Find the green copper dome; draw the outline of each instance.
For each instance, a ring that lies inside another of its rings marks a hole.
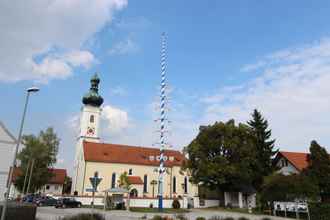
[[[91,87],[89,92],[85,95],[84,95],[82,100],[83,104],[87,105],[91,105],[97,107],[101,106],[103,102],[103,98],[98,94],[98,86],[100,82],[100,80],[96,72],[92,77],[90,81],[91,83]]]

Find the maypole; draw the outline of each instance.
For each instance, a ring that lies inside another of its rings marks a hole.
[[[163,185],[165,169],[164,165],[164,161],[165,139],[165,123],[166,117],[165,119],[166,101],[166,80],[165,73],[166,67],[165,69],[166,48],[166,44],[165,33],[162,33],[161,48],[161,83],[160,104],[160,135],[160,156],[159,161],[160,159],[159,172],[159,181],[158,188],[159,186],[158,195],[159,200],[158,205],[159,210],[162,211],[163,207]]]

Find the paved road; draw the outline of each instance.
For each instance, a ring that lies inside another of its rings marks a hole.
[[[288,220],[285,218],[265,216],[260,216],[245,214],[229,212],[197,209],[191,210],[191,212],[184,214],[189,220],[194,220],[201,215],[207,219],[212,216],[229,217],[239,218],[240,217],[246,217],[251,220],[263,220],[261,219],[267,217],[273,220]],[[37,212],[37,216],[38,220],[57,220],[61,217],[68,216],[80,213],[90,213],[92,209],[86,208],[64,209],[56,209],[53,207],[38,207]],[[141,219],[142,216],[147,215],[148,220],[153,217],[154,213],[147,213],[149,214],[135,212],[123,211],[115,210],[117,211],[108,211],[104,212],[100,210],[94,210],[99,213],[105,214],[106,220],[136,220]],[[170,214],[162,214],[168,216],[172,214]]]

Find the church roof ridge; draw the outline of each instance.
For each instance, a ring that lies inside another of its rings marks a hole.
[[[160,149],[158,148],[141,147],[135,146],[116,144],[101,143],[84,141],[83,143],[84,157],[85,161],[94,162],[114,163],[129,164],[143,165],[152,166],[158,166],[159,164],[158,156],[160,155]],[[165,166],[169,167],[176,166],[181,166],[185,159],[184,155],[180,151],[174,150],[165,150],[165,156],[169,158],[165,161]]]

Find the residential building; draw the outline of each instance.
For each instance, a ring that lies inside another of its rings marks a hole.
[[[9,170],[13,160],[15,146],[17,142],[15,138],[9,131],[1,121],[0,122],[0,200],[3,200],[7,188],[6,183],[7,185],[7,182]]]

